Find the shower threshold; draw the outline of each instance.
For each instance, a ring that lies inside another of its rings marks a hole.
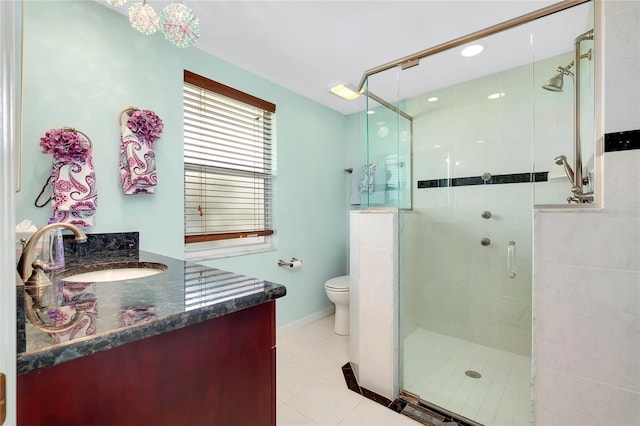
[[[386,407],[396,412],[404,415],[426,426],[483,426],[483,425],[453,413],[422,400],[416,395],[406,391],[402,391],[399,397],[395,398],[393,401],[372,391],[360,386],[349,361],[342,368],[343,375],[348,389],[362,396]]]
[[[419,396],[405,390],[402,390],[396,404],[397,405],[404,406],[400,412],[403,414],[424,425],[431,426],[483,426],[478,423],[430,403],[427,401],[420,400]],[[400,399],[400,404],[397,403]]]

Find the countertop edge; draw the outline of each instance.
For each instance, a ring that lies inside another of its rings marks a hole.
[[[17,375],[25,374],[42,368],[51,367],[59,364],[120,346],[129,343],[183,328],[192,325],[275,300],[286,295],[286,287],[275,284],[273,288],[268,289],[263,293],[251,295],[180,313],[152,322],[117,329],[113,331],[94,336],[87,337],[56,345],[51,347],[17,355]]]

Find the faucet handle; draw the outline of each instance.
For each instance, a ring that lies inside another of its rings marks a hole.
[[[51,283],[47,277],[44,273],[46,266],[43,261],[37,258],[32,262],[32,273],[28,280],[25,282],[25,286],[41,287],[51,285]]]

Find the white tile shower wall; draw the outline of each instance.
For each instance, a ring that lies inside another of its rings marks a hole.
[[[356,350],[358,361],[357,379],[360,385],[392,400],[397,396],[398,340],[398,322],[397,318],[398,296],[398,209],[370,209],[351,212],[351,273],[357,277],[351,281],[351,293],[355,295],[358,306],[356,310],[351,304],[352,319],[354,314],[358,325],[357,338],[351,337],[351,348]]]
[[[605,17],[605,82],[604,86],[605,96],[605,132],[611,132],[631,130],[640,128],[640,38],[638,33],[640,26],[640,3],[636,1],[620,1],[608,0],[603,2]]]
[[[603,424],[632,426],[640,424],[640,331],[637,321],[640,316],[640,195],[636,189],[621,197],[612,183],[622,177],[617,171],[624,172],[631,162],[640,167],[640,151],[605,153],[605,194],[609,194],[610,201],[620,198],[624,199],[621,209],[608,202],[603,210],[588,212],[535,212],[536,258],[534,304],[534,353],[537,370],[534,380],[535,420],[540,425],[565,424],[598,425]],[[580,421],[583,416],[591,420]],[[623,178],[635,176],[631,173]],[[570,388],[571,392],[560,391]]]
[[[554,175],[563,176],[563,170],[552,161],[557,155],[564,154],[572,164],[572,96],[569,90],[557,93],[540,89],[544,82],[553,75],[557,66],[569,64],[572,54],[568,53],[536,62],[534,66],[529,65],[515,68],[496,74],[453,86],[407,100],[405,109],[413,116],[414,146],[414,165],[420,165],[420,171],[414,170],[414,175],[418,180],[454,177],[478,176],[484,172],[495,174],[530,172],[533,162],[536,171],[550,171]],[[491,90],[502,91],[507,94],[499,100],[489,100],[485,97]],[[433,95],[440,97],[439,102],[426,102],[426,98]],[[547,194],[540,194],[547,196],[538,203],[552,203]],[[532,141],[534,158],[531,159]],[[487,123],[496,123],[488,127]]]
[[[531,348],[531,184],[497,185],[422,189],[415,195],[416,207],[420,212],[416,231],[420,242],[420,261],[416,263],[419,301],[418,324],[423,328],[529,357]],[[507,277],[507,242],[512,240],[517,244],[517,275],[514,280]],[[481,214],[485,209],[492,213],[491,219],[482,219]],[[491,242],[489,246],[481,246],[480,241],[487,237]]]
[[[419,212],[416,232],[421,243],[417,265],[418,325],[426,329],[529,356],[531,348],[531,222],[532,191],[530,184],[496,185],[418,189],[414,191],[414,209]],[[414,118],[414,174],[417,180],[477,176],[485,172],[496,174],[520,173],[532,170],[531,145],[533,132],[532,83],[538,88],[555,68],[566,57],[562,56],[537,63],[536,67],[524,66],[461,84],[408,100],[406,109]],[[553,139],[571,141],[564,136],[560,111],[570,110],[571,98],[540,95],[535,90],[538,105],[548,105],[554,116]],[[515,239],[518,249],[518,275],[514,281],[506,277],[506,243]],[[486,100],[491,91],[503,91],[508,94],[499,100]],[[493,213],[490,220],[480,218],[484,209]],[[425,98],[432,95],[439,96],[439,102],[426,102]],[[483,247],[479,242],[485,237],[491,240],[491,246]]]
[[[401,210],[399,214],[400,229],[399,234],[403,237],[399,239],[399,256],[400,260],[399,275],[399,281],[401,285],[399,289],[399,296],[400,310],[402,317],[400,318],[401,336],[402,341],[416,329],[418,325],[419,302],[418,297],[418,284],[420,277],[416,266],[422,261],[418,251],[420,244],[419,235],[417,231],[419,212],[415,211]]]
[[[639,186],[640,150],[604,153],[604,208],[596,211],[575,212],[537,211],[535,215],[536,249],[534,304],[534,352],[536,367],[534,382],[534,420],[537,425],[601,425],[634,426],[640,424],[640,269],[640,191]],[[605,30],[605,133],[640,129],[640,1],[604,1],[603,5]]]

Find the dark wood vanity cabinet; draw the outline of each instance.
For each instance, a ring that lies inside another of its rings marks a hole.
[[[17,393],[18,425],[23,426],[50,425],[187,425],[191,426],[208,425],[233,426],[275,425],[275,301],[259,305],[186,327],[147,338],[47,368],[26,373],[17,377]]]

